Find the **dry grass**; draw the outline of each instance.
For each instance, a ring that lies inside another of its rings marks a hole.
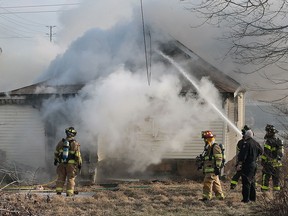
[[[0,202],[1,215],[44,215],[46,216],[63,215],[67,216],[72,215],[86,216],[95,215],[139,215],[143,216],[154,215],[168,216],[177,215],[193,215],[197,216],[206,215],[260,215],[260,212],[255,212],[255,208],[261,210],[259,203],[244,204],[240,202],[241,198],[240,186],[235,192],[228,192],[229,182],[223,184],[224,189],[227,193],[227,198],[223,201],[213,200],[208,203],[204,203],[200,200],[202,192],[202,183],[191,181],[184,181],[182,182],[158,182],[154,183],[144,182],[120,184],[117,190],[112,190],[95,185],[93,186],[79,188],[80,194],[72,198],[63,196],[58,196],[53,193],[49,194],[15,193],[1,192],[1,204]],[[80,196],[86,191],[92,192],[92,196]]]

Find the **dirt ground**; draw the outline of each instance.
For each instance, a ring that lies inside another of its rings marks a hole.
[[[220,215],[222,216],[227,215],[235,216],[240,215],[262,215],[260,206],[262,197],[261,192],[258,192],[258,202],[245,204],[240,202],[242,197],[241,194],[241,185],[238,186],[235,191],[230,191],[229,186],[229,181],[221,182],[226,195],[226,199],[222,201],[213,199],[212,201],[205,203],[200,201],[202,193],[202,183],[190,180],[172,181],[166,181],[149,181],[125,182],[115,185],[94,185],[77,187],[79,194],[72,197],[66,197],[64,194],[60,196],[55,194],[53,190],[53,186],[48,187],[44,187],[42,191],[31,190],[13,191],[0,191],[0,215],[13,215],[46,216],[63,215],[68,216],[73,215],[86,216],[95,215],[99,216],[106,215],[143,215],[160,215],[164,216],[181,215],[193,215],[197,216]]]

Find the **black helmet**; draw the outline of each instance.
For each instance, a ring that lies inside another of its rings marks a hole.
[[[269,134],[274,134],[278,133],[278,129],[277,131],[276,129],[273,125],[267,124],[265,128],[266,133]]]
[[[75,127],[70,127],[65,129],[65,134],[66,132],[67,137],[72,137],[76,136],[77,132],[74,128]]]
[[[247,133],[245,132],[252,129],[250,128],[249,128],[246,124],[241,131],[243,136]]]

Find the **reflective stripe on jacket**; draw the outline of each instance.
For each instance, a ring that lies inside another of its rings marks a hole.
[[[204,161],[203,172],[206,173],[214,173],[214,168],[220,168],[222,163],[222,152],[220,146],[216,143],[212,144],[214,145],[209,146],[207,150],[205,155],[204,156]]]
[[[261,157],[263,165],[264,164],[268,164],[273,166],[274,167],[278,167],[282,166],[281,158],[283,157],[284,153],[284,149],[282,141],[278,138],[272,137],[273,138],[268,138],[265,140],[264,149],[264,153]]]

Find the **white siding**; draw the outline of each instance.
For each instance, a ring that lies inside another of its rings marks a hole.
[[[204,145],[205,145],[202,138],[201,137],[201,131],[207,130],[211,130],[214,135],[216,135],[216,142],[219,143],[226,144],[223,142],[225,142],[223,134],[223,124],[224,126],[223,120],[220,119],[217,121],[210,122],[209,126],[205,128],[199,128],[198,132],[199,131],[197,136],[193,137],[191,137],[191,142],[185,144],[183,150],[180,152],[170,152],[165,155],[164,154],[164,158],[177,159],[192,159],[202,153],[204,149]]]
[[[191,137],[191,141],[184,143],[183,149],[176,151],[171,150],[163,155],[163,159],[193,159],[197,156],[202,153],[204,148],[204,143],[202,138],[201,140],[201,131],[206,130],[211,130],[216,136],[216,142],[224,145],[225,151],[226,160],[229,161],[235,156],[236,152],[236,145],[238,141],[241,137],[226,121],[219,117],[218,120],[211,122],[207,123],[207,127],[198,128],[195,125],[196,134],[198,134],[193,137]],[[170,140],[171,134],[156,125],[154,120],[151,118],[144,122],[139,129],[135,131],[135,134],[133,134],[133,138],[140,146],[144,146],[152,152],[150,153],[164,152],[160,149],[167,149],[167,146],[171,146]],[[231,97],[225,100],[224,106],[225,114],[231,122],[237,126],[237,128],[242,128],[243,124],[243,117],[244,113],[243,106],[244,102],[243,94],[239,94],[236,98]],[[105,137],[100,136],[98,152],[100,160],[105,158]]]
[[[22,106],[12,105],[0,105],[0,149],[5,151],[7,159],[11,161],[15,161],[19,163],[35,167],[43,167],[45,163],[45,136],[44,127],[39,114],[38,110],[28,106],[20,105]]]
[[[191,142],[185,143],[181,151],[170,151],[164,154],[162,158],[169,159],[192,159],[202,153],[204,148],[204,143],[202,138],[201,140],[201,131],[206,130],[211,130],[216,136],[216,142],[224,144],[225,140],[224,141],[223,129],[224,125],[223,120],[219,119],[219,120],[209,123],[209,126],[201,128],[197,128],[197,135],[191,138]],[[156,151],[160,148],[164,146],[172,146],[168,144],[170,143],[169,135],[155,125],[153,119],[140,129],[142,130],[138,132],[136,136],[136,142],[146,146],[148,148],[150,148],[151,152]]]

